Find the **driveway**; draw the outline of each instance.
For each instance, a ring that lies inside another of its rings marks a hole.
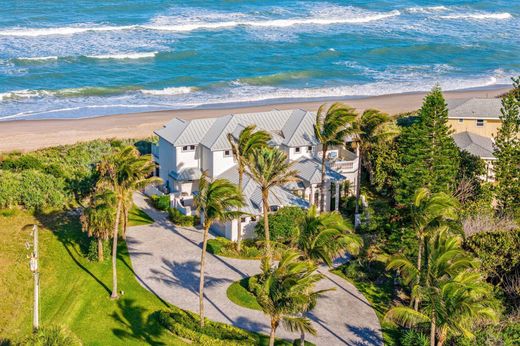
[[[168,302],[183,309],[198,312],[198,298],[199,268],[202,234],[200,230],[174,226],[168,221],[166,213],[158,211],[149,206],[144,196],[140,193],[134,195],[134,203],[156,221],[150,225],[130,227],[127,233],[127,243],[133,267],[138,279],[142,285]],[[382,345],[380,326],[376,314],[361,293],[351,284],[329,272],[327,268],[320,268],[320,272],[327,276],[317,284],[317,289],[334,288],[318,300],[318,304],[310,316],[318,333],[316,337],[310,336],[306,338],[318,345]],[[233,259],[216,256],[208,253],[206,266],[205,303],[206,316],[210,319],[234,325],[244,329],[269,334],[269,318],[261,312],[237,306],[227,298],[226,291],[230,284],[245,277],[251,276],[260,272],[259,261]],[[290,333],[279,327],[276,335],[281,338],[294,339],[300,337],[295,333]]]

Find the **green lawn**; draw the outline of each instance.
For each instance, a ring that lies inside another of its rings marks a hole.
[[[134,226],[145,225],[153,223],[154,221],[150,216],[136,206],[134,204],[130,210],[129,209],[128,216],[128,226]]]
[[[234,303],[240,306],[251,309],[258,310],[262,310],[256,299],[252,293],[248,291],[248,282],[250,278],[246,278],[235,282],[230,285],[227,290],[227,297]]]
[[[31,330],[32,282],[24,243],[31,240],[29,231],[22,231],[23,226],[37,222],[43,225],[40,229],[41,307],[41,324],[46,325],[64,325],[79,337],[85,345],[141,345],[145,342],[151,344],[163,343],[171,345],[183,345],[184,343],[162,329],[154,328],[153,323],[148,320],[149,314],[157,310],[166,308],[167,304],[141,286],[134,277],[125,242],[119,245],[118,267],[119,289],[125,293],[118,301],[110,300],[111,276],[110,260],[103,263],[89,262],[82,256],[85,236],[76,217],[65,217],[61,214],[35,218],[26,212],[17,211],[12,215],[0,213],[0,312],[0,336],[9,339],[18,339],[28,334]]]

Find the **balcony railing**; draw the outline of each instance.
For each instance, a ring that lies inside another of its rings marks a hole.
[[[331,169],[339,171],[343,171],[352,170],[354,167],[354,163],[353,161],[337,160],[330,163],[330,165]]]

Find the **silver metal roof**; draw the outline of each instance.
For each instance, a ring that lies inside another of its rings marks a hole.
[[[201,176],[201,172],[199,168],[181,168],[180,170],[176,171],[172,171],[168,174],[175,180],[180,181],[187,181],[196,180],[200,179]]]
[[[230,149],[226,133],[239,133],[240,128],[254,124],[259,128],[270,132],[273,138],[272,143],[278,145],[284,144],[289,147],[311,145],[319,144],[314,135],[313,125],[315,120],[315,113],[308,112],[300,109],[294,110],[274,110],[266,112],[238,114],[231,114],[217,118],[185,120],[175,119],[167,123],[163,129],[154,132],[176,146],[192,144],[201,144],[213,151]]]
[[[450,100],[447,102],[448,108],[448,117],[456,119],[498,119],[501,114],[501,99],[497,98],[471,98],[469,99],[460,99]]]
[[[459,133],[453,135],[453,139],[459,148],[468,152],[471,154],[484,159],[495,159],[494,152],[494,146],[493,142],[491,138],[482,136],[471,132],[466,131]]]
[[[321,162],[313,158],[302,158],[294,163],[293,168],[299,172],[298,176],[303,180],[311,184],[316,184],[321,183]],[[333,170],[326,166],[325,174],[326,172],[326,179],[330,181],[341,181],[347,179],[346,177],[339,173]]]

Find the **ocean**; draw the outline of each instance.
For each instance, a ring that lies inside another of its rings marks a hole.
[[[0,120],[67,118],[76,118],[159,110],[199,107],[224,107],[230,105],[326,99],[330,97],[357,97],[428,90],[438,82],[444,90],[489,87],[510,83],[510,77],[520,74],[520,0],[456,1],[391,0],[357,1],[263,1],[215,0],[211,1],[39,0],[23,1],[5,0],[0,2]]]

